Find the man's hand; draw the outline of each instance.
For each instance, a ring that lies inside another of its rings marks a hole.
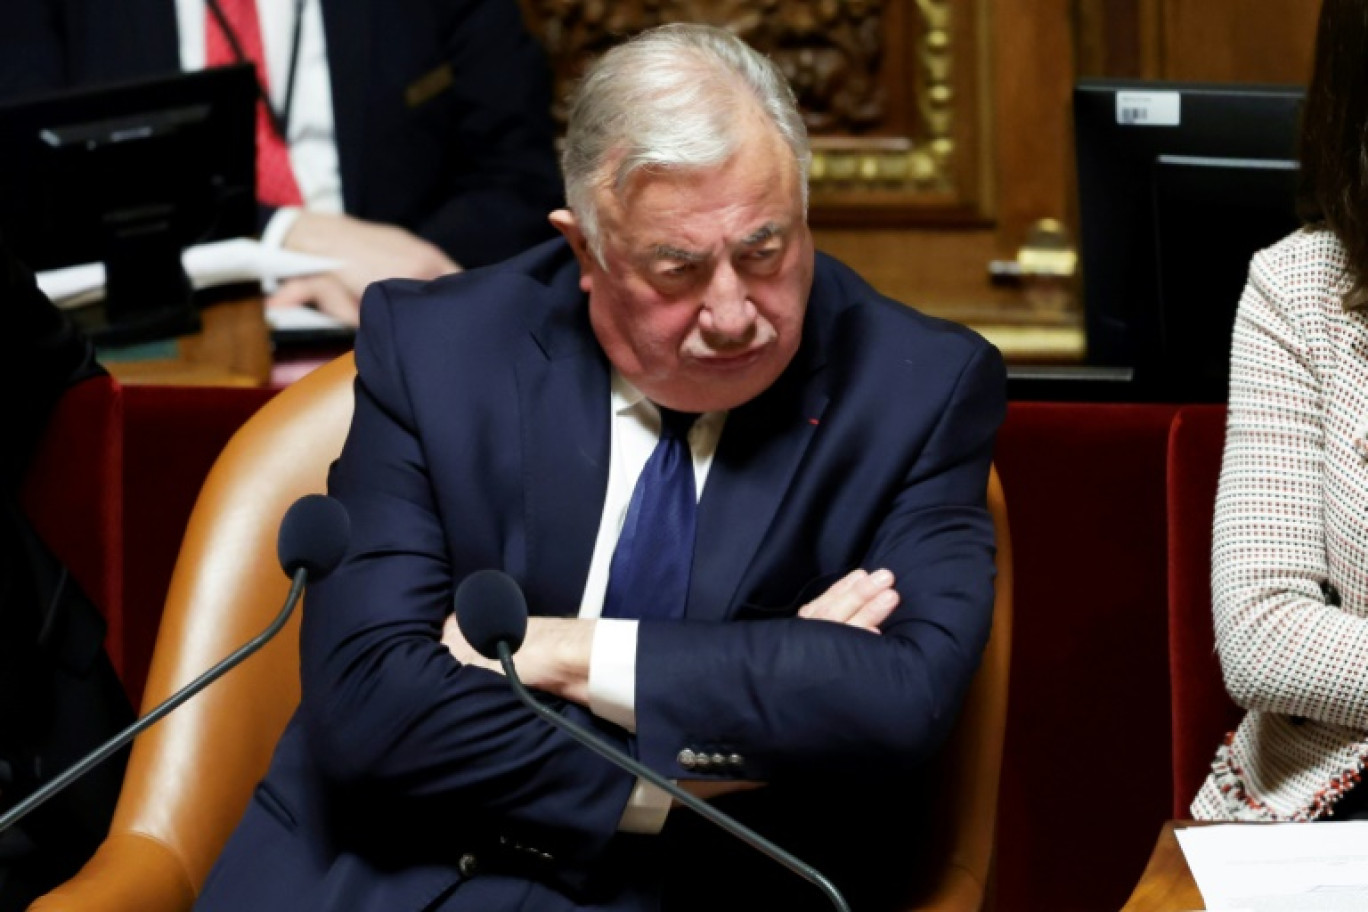
[[[831,621],[861,628],[879,634],[881,625],[898,605],[900,596],[894,587],[894,576],[888,569],[880,569],[871,574],[862,569],[856,569],[833,585],[819,597],[801,608],[798,613],[800,618]]]
[[[443,627],[441,642],[458,662],[465,666],[480,667],[500,673],[502,669],[499,662],[485,657],[474,650],[463,636],[456,615],[452,613],[446,617]]]
[[[266,299],[266,307],[283,309],[313,306],[319,311],[350,326],[359,326],[360,299],[334,274],[320,274],[289,279],[281,283],[277,290]]]
[[[515,659],[518,676],[526,686],[587,706],[590,656],[593,640],[595,619],[547,617],[530,617],[528,623],[527,633]],[[453,614],[445,620],[441,640],[458,662],[501,672],[501,664],[478,654],[466,641]]]
[[[371,282],[395,277],[427,280],[457,271],[461,268],[436,246],[396,226],[364,221],[345,215],[302,211],[282,241],[286,249],[342,260],[343,267],[333,273],[357,300]]]

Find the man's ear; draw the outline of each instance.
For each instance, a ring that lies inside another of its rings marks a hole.
[[[589,248],[588,242],[573,210],[563,208],[553,211],[549,216],[549,221],[560,232],[570,245],[580,266],[581,272],[580,286],[582,291],[589,293],[592,287],[592,278],[597,262]]]

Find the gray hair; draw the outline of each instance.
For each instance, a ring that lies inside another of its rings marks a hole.
[[[678,23],[653,28],[608,51],[592,65],[572,95],[562,163],[568,201],[595,257],[602,261],[602,248],[594,190],[598,185],[619,189],[641,168],[708,168],[726,163],[739,144],[739,113],[753,103],[768,117],[792,152],[799,168],[803,212],[807,208],[810,155],[806,129],[790,85],[776,65],[729,31],[705,25]],[[614,174],[606,174],[609,158],[619,156]]]

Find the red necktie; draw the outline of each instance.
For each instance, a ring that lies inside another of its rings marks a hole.
[[[257,198],[261,203],[271,206],[302,206],[302,196],[291,167],[287,143],[273,129],[264,99],[258,102],[256,135]],[[257,0],[219,0],[219,5],[241,48],[243,56],[255,64],[258,81],[265,97],[269,97],[269,84],[257,11]],[[236,63],[237,59],[232,46],[212,11],[206,13],[206,66],[215,66]]]

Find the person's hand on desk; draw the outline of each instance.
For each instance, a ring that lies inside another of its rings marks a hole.
[[[267,297],[266,306],[270,309],[288,309],[304,307],[311,307],[349,326],[359,326],[360,297],[351,292],[339,277],[331,272],[288,279],[280,283],[276,291]]]
[[[374,281],[392,278],[430,279],[460,271],[460,267],[435,245],[397,226],[369,222],[344,215],[305,211],[299,213],[281,242],[286,249],[340,260],[344,265],[333,273],[287,280],[267,301],[269,307],[313,306],[327,314],[355,326],[359,321],[359,301],[366,287]]]

